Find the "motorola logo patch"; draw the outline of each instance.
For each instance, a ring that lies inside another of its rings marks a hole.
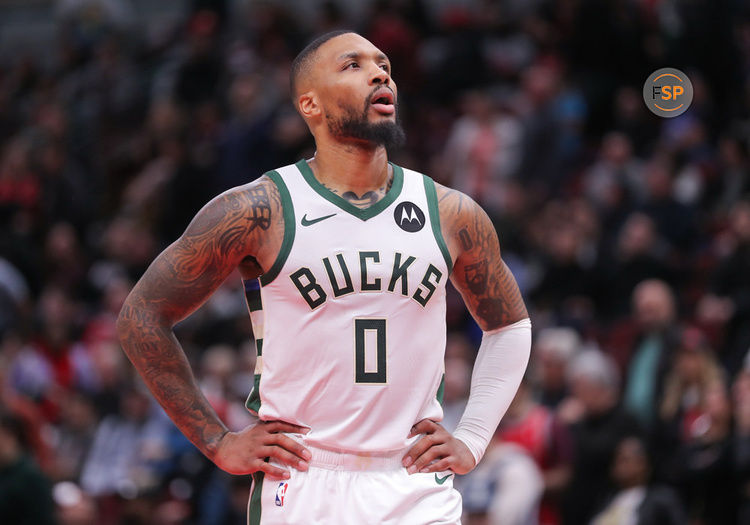
[[[405,231],[413,233],[421,230],[425,224],[425,216],[422,210],[412,202],[404,201],[397,205],[394,212],[394,218],[397,225]]]

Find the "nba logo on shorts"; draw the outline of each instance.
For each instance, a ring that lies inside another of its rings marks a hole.
[[[275,502],[276,506],[280,506],[280,507],[284,505],[285,494],[287,490],[288,486],[288,482],[282,482],[278,485],[276,493]]]

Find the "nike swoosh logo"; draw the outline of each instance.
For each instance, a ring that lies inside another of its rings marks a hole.
[[[332,214],[313,219],[308,220],[305,213],[301,221],[301,225],[304,226],[309,226],[334,216],[337,214],[335,213],[333,214]]]
[[[444,484],[446,480],[452,476],[452,474],[449,474],[441,478],[440,477],[439,478],[437,473],[435,473],[435,481],[440,485]]]

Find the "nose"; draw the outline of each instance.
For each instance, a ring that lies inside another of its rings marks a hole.
[[[378,65],[374,65],[374,70],[371,77],[371,84],[376,85],[382,84],[387,86],[390,82],[390,76],[388,72]]]

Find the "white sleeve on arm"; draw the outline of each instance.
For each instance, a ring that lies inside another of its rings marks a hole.
[[[500,421],[514,397],[526,369],[530,355],[531,337],[531,321],[527,318],[513,324],[491,331],[483,333],[483,337],[473,369],[469,399],[461,419],[453,435],[465,443],[478,463],[482,457]]]

